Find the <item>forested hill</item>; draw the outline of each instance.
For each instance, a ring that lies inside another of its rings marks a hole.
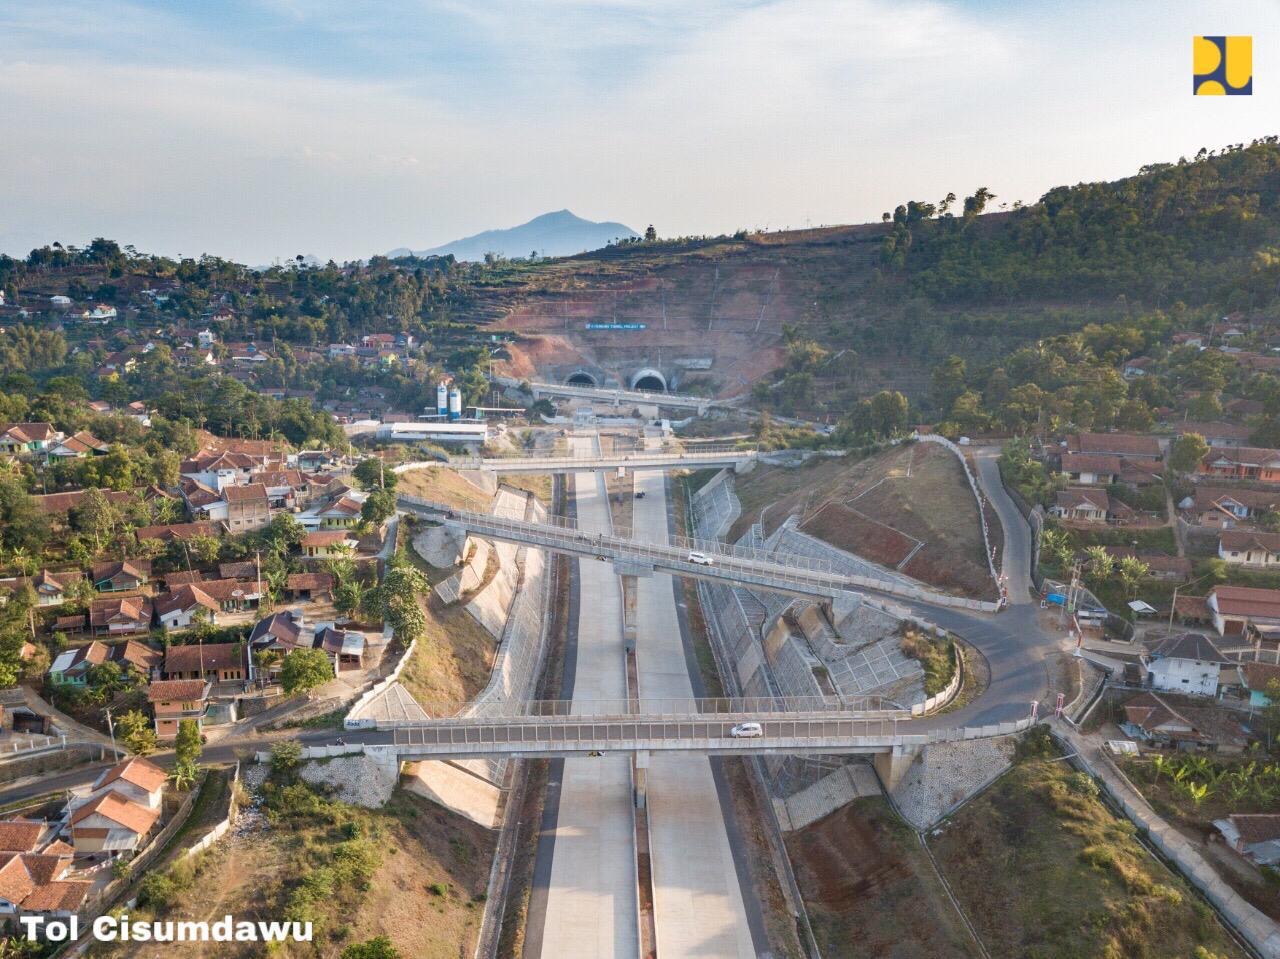
[[[1000,215],[977,218],[997,199],[984,189],[965,199],[962,213],[952,214],[949,203],[911,202],[895,210],[881,252],[885,285],[940,301],[963,303],[1018,299],[1063,300],[1123,296],[1161,307],[1179,300],[1191,305],[1214,304],[1226,310],[1258,308],[1276,297],[1280,268],[1280,145],[1273,136],[1213,153],[1202,150],[1194,159],[1146,166],[1135,176],[1109,183],[1089,183],[1053,188],[1036,204]]]

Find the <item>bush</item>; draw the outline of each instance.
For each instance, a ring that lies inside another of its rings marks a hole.
[[[1066,781],[1069,789],[1074,793],[1092,798],[1097,798],[1099,794],[1099,788],[1096,782],[1089,776],[1082,772],[1076,772],[1069,776]]]
[[[295,741],[282,741],[271,747],[270,762],[273,774],[288,776],[300,766],[302,749],[301,745]]]

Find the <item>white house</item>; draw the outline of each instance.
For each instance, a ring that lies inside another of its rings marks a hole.
[[[117,318],[118,312],[116,308],[105,304],[98,304],[91,310],[82,311],[81,318],[84,322],[106,324]]]
[[[218,602],[194,584],[186,584],[175,591],[157,597],[154,604],[156,615],[162,628],[168,631],[191,628],[202,611],[210,623],[216,623],[221,607]]]
[[[1217,694],[1221,666],[1231,664],[1209,637],[1194,633],[1183,633],[1166,639],[1149,652],[1148,668],[1151,685],[1157,689],[1196,695],[1213,696]]]
[[[200,347],[207,350],[217,341],[217,335],[207,328],[197,333],[197,342]]]
[[[1258,532],[1240,529],[1223,529],[1220,534],[1218,550],[1218,556],[1228,564],[1247,567],[1265,569],[1280,567],[1280,533]]]
[[[107,791],[114,791],[126,800],[140,804],[149,809],[159,809],[162,800],[163,788],[168,774],[161,768],[141,757],[135,756],[118,763],[102,773],[86,791],[71,800],[71,812]]]
[[[72,301],[70,297],[63,295],[53,295],[50,299],[51,305],[56,308],[65,308],[70,306]]]

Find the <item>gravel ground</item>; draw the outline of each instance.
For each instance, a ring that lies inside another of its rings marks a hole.
[[[925,748],[920,761],[915,762],[892,795],[904,818],[917,829],[924,829],[932,825],[956,804],[968,798],[1010,765],[1016,741],[1012,736],[932,745]]]
[[[363,755],[333,758],[323,762],[311,761],[301,768],[301,778],[311,785],[327,785],[333,789],[335,798],[345,802],[370,808],[379,808],[390,798],[398,779],[397,773]]]

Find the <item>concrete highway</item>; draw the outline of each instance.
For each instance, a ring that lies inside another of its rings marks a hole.
[[[654,897],[654,916],[658,953],[665,957],[725,957],[729,959],[749,959],[756,954],[725,821],[732,811],[722,808],[708,759],[664,753],[652,754],[646,780]],[[694,691],[676,610],[672,578],[666,574],[637,578],[637,624],[636,657],[640,698],[693,697]],[[656,543],[668,539],[668,513],[664,474],[650,471],[634,474],[635,491],[645,493],[644,499],[632,499],[634,536]],[[712,729],[712,736],[727,737],[728,728]]]
[[[639,930],[632,786],[629,755],[611,755],[563,762],[541,934],[541,955],[547,959],[593,959],[604,956],[626,957],[639,955]],[[610,566],[594,562],[579,563],[580,595],[573,687],[575,700],[621,699],[626,697],[625,656],[622,638],[620,582]],[[611,528],[603,477],[593,474],[577,474],[571,480],[579,524],[585,531],[607,533]]]

